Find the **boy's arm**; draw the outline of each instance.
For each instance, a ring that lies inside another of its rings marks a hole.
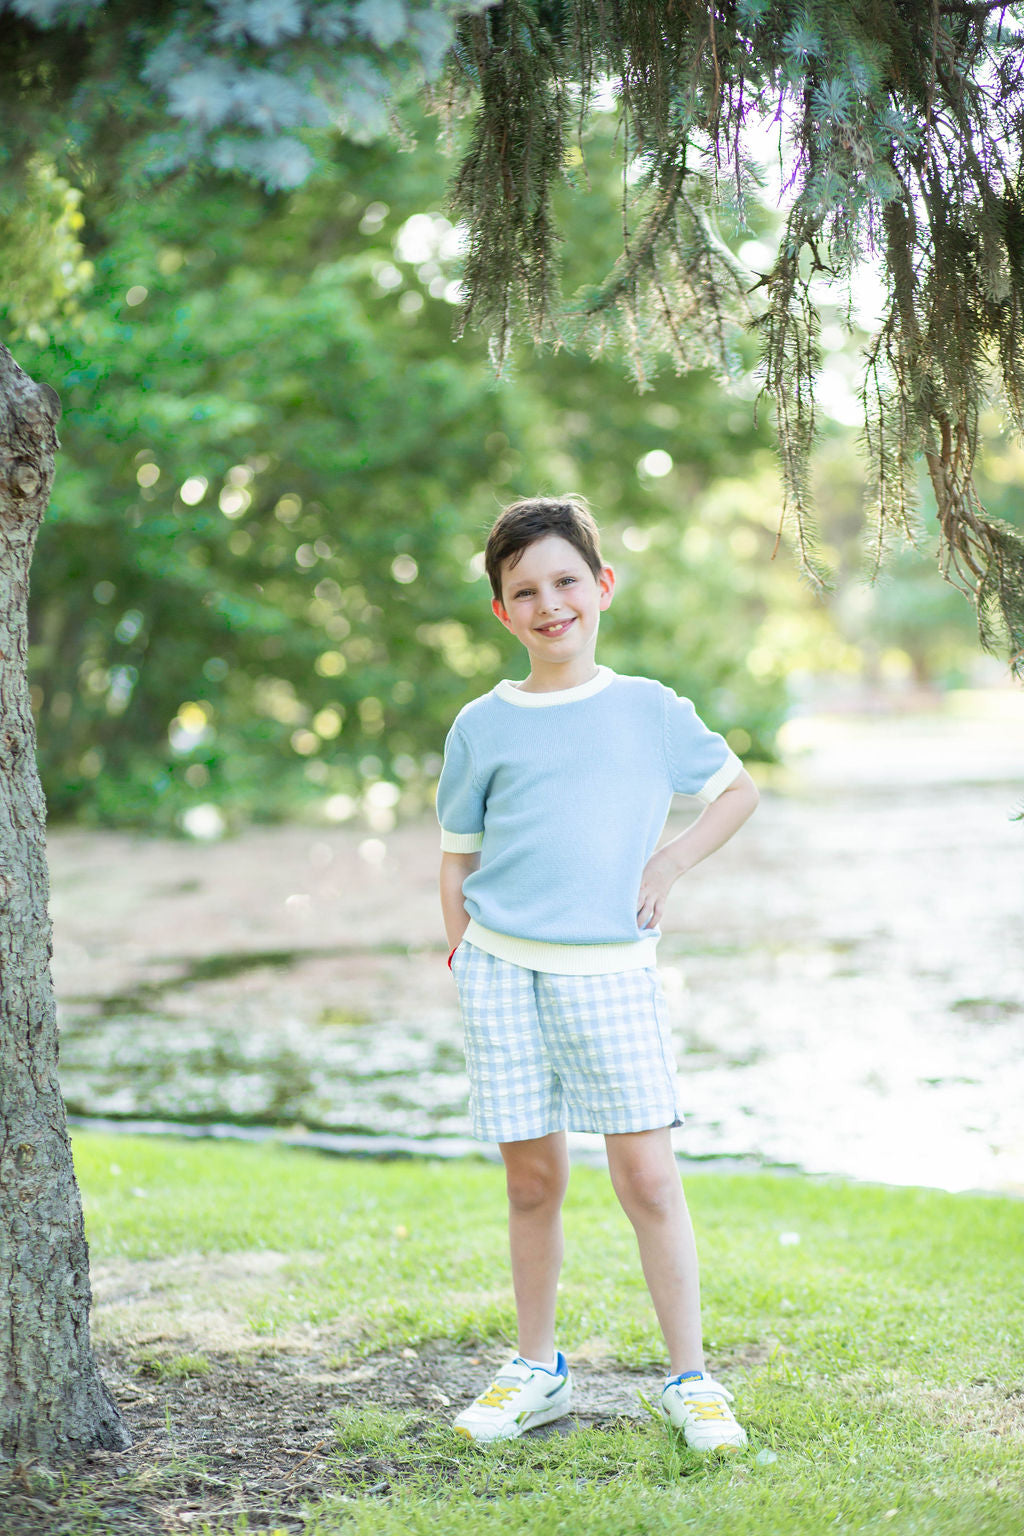
[[[676,880],[723,845],[753,813],[759,801],[759,791],[747,772],[743,769],[734,781],[713,801],[707,805],[694,822],[680,834],[657,850],[648,861],[642,875],[637,901],[637,922],[641,928],[654,927],[659,923],[668,894]]]
[[[469,922],[469,916],[465,909],[463,893],[463,881],[480,866],[480,853],[455,853],[444,851],[441,857],[440,880],[440,893],[443,918],[449,947],[454,949],[461,940]]]

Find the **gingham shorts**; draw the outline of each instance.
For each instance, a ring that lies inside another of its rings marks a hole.
[[[535,971],[498,958],[463,940],[452,959],[463,1023],[473,1134],[484,1141],[510,1142],[543,1136],[563,1129],[611,1134],[632,1132],[682,1124],[663,990],[654,968],[581,976]]]

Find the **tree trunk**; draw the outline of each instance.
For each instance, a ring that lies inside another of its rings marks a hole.
[[[74,1174],[63,1102],[57,1079],[58,1041],[49,961],[51,952],[45,836],[45,805],[35,763],[35,737],[27,684],[27,597],[31,553],[52,485],[60,404],[55,391],[32,381],[0,344],[0,1458],[21,1461],[40,1456],[60,1456],[93,1447],[124,1449],[132,1442],[119,1413],[101,1381],[90,1347],[88,1256],[79,1191]]]

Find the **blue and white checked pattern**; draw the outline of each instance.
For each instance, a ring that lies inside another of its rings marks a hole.
[[[473,1134],[483,1140],[502,1142],[540,1137],[562,1129],[615,1134],[681,1124],[675,1073],[662,987],[654,968],[581,976],[535,971],[498,958],[463,940],[451,959],[463,1021]]]

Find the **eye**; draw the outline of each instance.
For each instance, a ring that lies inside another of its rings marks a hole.
[[[560,579],[558,585],[568,584],[574,584],[577,578],[567,575]]]

